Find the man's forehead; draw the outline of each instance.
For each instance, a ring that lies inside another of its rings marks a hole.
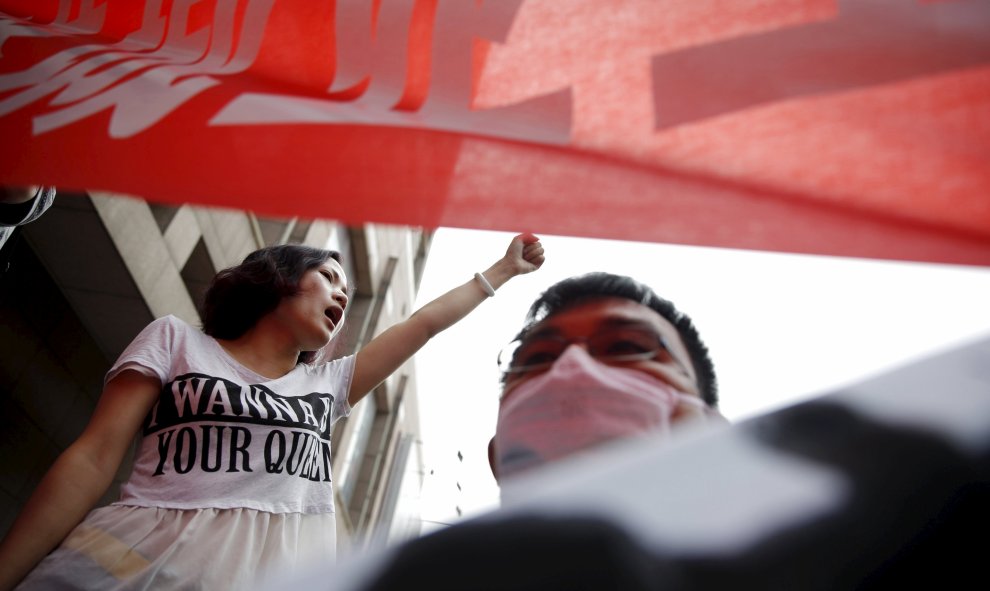
[[[653,327],[666,336],[678,336],[677,330],[668,320],[649,307],[629,299],[609,296],[585,300],[564,308],[534,325],[528,332],[530,336],[540,334],[579,334],[586,335],[605,329],[633,324],[646,325]]]

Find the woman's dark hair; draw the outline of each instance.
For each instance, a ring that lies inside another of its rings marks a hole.
[[[301,278],[309,270],[318,267],[332,258],[340,263],[339,252],[292,244],[268,247],[252,252],[239,265],[222,270],[213,279],[205,294],[202,315],[204,332],[215,338],[230,340],[240,338],[265,315],[274,310],[283,298],[295,295],[298,291]],[[310,362],[315,356],[315,352],[304,352],[299,361]]]
[[[523,339],[536,324],[557,313],[576,304],[592,299],[606,297],[617,297],[631,300],[653,309],[675,327],[688,351],[696,374],[699,388],[703,400],[712,407],[718,406],[717,383],[713,364],[708,351],[690,317],[678,310],[673,303],[660,297],[649,287],[629,277],[602,272],[593,272],[560,281],[549,288],[531,305],[523,328],[516,338]]]

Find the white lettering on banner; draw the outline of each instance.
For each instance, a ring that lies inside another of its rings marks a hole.
[[[377,31],[372,29],[372,3],[362,0],[338,0],[336,5],[337,71],[326,100],[265,93],[245,93],[234,99],[211,120],[211,125],[267,125],[288,123],[373,125],[428,129],[472,133],[486,136],[562,145],[568,143],[571,125],[571,95],[568,89],[508,106],[482,110],[471,110],[472,46],[476,38],[503,41],[522,0],[487,0],[483,3],[460,0],[442,0],[437,3],[433,26],[428,92],[419,110],[393,110],[402,97],[410,77],[407,54],[415,0],[386,0],[381,3],[377,19]]]
[[[414,0],[395,0],[382,2],[377,19],[377,31],[372,31],[374,3],[363,0],[338,0],[335,13],[336,35],[336,68],[333,81],[328,90],[331,96],[346,97],[350,95],[361,96],[363,105],[389,110],[401,99],[407,80],[406,73],[410,23],[413,17]],[[369,87],[362,92],[359,88],[366,83]]]
[[[107,0],[59,0],[59,7],[53,24],[64,25],[80,33],[96,33],[101,30],[105,20]],[[73,10],[74,5],[79,10],[76,14]]]
[[[211,26],[187,33],[189,12],[201,0],[174,0],[167,18],[161,18],[161,0],[149,0],[145,5],[141,30],[114,45],[84,45],[67,49],[23,71],[0,76],[0,91],[21,88],[0,101],[0,117],[53,93],[57,93],[49,103],[56,109],[34,118],[33,125],[35,135],[63,127],[105,110],[112,109],[109,137],[126,138],[146,130],[198,94],[220,82],[212,75],[232,75],[246,70],[255,60],[274,0],[249,0],[237,24],[238,0],[216,0]]]
[[[56,17],[51,24],[76,33],[98,33],[102,28],[106,14],[106,0],[94,0],[79,2],[75,0],[59,0],[59,6]],[[15,37],[40,37],[50,35],[47,31],[31,23],[26,22],[0,15],[0,57],[4,56],[1,49],[8,39]],[[73,11],[74,3],[78,8],[78,12]]]
[[[210,122],[217,125],[299,122],[390,125],[477,133],[493,136],[561,144],[567,142],[570,126],[570,92],[564,91],[505,107],[473,112],[470,107],[472,45],[476,37],[502,40],[522,0],[477,3],[446,0],[438,3],[433,24],[430,87],[424,106],[416,113],[390,110],[403,95],[407,79],[409,32],[415,0],[387,0],[381,4],[377,18],[377,32],[372,30],[372,4],[363,0],[340,0],[335,7],[339,42],[336,79],[326,100],[310,100],[280,95],[248,94],[236,99]],[[174,0],[167,16],[161,16],[162,0],[147,0],[140,30],[115,45],[88,44],[66,49],[20,72],[0,76],[0,90],[16,90],[0,101],[0,117],[51,95],[51,111],[33,118],[33,131],[37,136],[110,109],[109,137],[127,138],[145,130],[203,91],[220,83],[216,76],[241,73],[255,61],[274,0],[248,0],[241,21],[236,24],[238,0],[217,0],[211,27],[187,33],[189,12],[200,0]],[[90,28],[102,22],[106,5],[96,14],[95,4],[74,19]],[[342,91],[345,95],[366,80],[368,87],[349,103],[332,100]],[[71,0],[64,0],[59,9],[60,18],[70,19]],[[52,34],[38,27],[31,34]],[[286,118],[282,113],[286,108],[294,112]]]
[[[423,4],[413,0],[337,0],[334,5],[336,49],[335,78],[323,98],[247,92],[233,99],[209,121],[214,126],[299,124],[368,125],[428,129],[559,145],[569,142],[572,115],[571,90],[567,89],[496,108],[472,110],[471,99],[473,45],[476,39],[504,42],[523,0],[436,0],[428,35],[416,27]],[[990,62],[990,3],[985,0],[838,0],[838,15],[832,20],[735,37],[652,57],[655,130],[789,98],[877,85]],[[125,139],[147,130],[194,97],[221,83],[221,77],[245,72],[256,60],[275,0],[145,0],[140,29],[115,44],[84,44],[62,50],[21,71],[0,75],[0,117],[47,98],[46,110],[32,119],[35,135],[59,129],[105,111],[110,111],[108,135]],[[102,29],[109,8],[106,0],[58,0],[57,17],[51,26],[0,16],[0,48],[11,37],[89,34]],[[429,57],[409,55],[414,30],[430,40]],[[194,10],[211,10],[206,27],[190,21]],[[413,63],[429,63],[428,70],[414,67]],[[423,96],[409,96],[410,90],[423,90]]]
[[[990,62],[990,3],[985,0],[956,0],[922,4],[920,0],[839,0],[836,19],[730,39],[655,56],[652,65],[655,129],[661,129],[795,97],[822,94],[899,81]]]
[[[10,18],[0,14],[0,58],[3,58],[3,47],[8,39],[16,37],[34,37],[44,35],[34,27],[29,24]]]

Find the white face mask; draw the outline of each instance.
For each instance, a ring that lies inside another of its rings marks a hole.
[[[695,397],[681,393],[660,379],[638,370],[608,365],[596,361],[580,347],[570,346],[548,371],[520,384],[500,408],[495,440],[496,462],[499,477],[503,478],[611,440],[646,433],[669,433],[671,417],[682,398],[702,402]]]

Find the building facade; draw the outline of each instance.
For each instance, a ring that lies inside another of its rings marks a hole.
[[[81,433],[101,392],[104,374],[133,337],[152,320],[170,313],[196,326],[201,326],[198,306],[206,286],[216,271],[239,263],[251,250],[275,244],[298,243],[340,251],[351,287],[347,324],[327,355],[337,357],[351,353],[381,331],[411,313],[432,235],[414,228],[369,225],[350,227],[326,220],[265,219],[244,211],[152,204],[136,198],[95,192],[60,192],[53,207],[37,221],[18,229],[0,252],[0,498],[0,533],[5,533],[38,482],[61,451]],[[414,368],[411,360],[354,408],[351,416],[337,423],[333,433],[333,461],[339,542],[343,552],[418,534],[421,528],[417,507],[423,476]],[[112,502],[131,465],[128,457],[100,504]]]

